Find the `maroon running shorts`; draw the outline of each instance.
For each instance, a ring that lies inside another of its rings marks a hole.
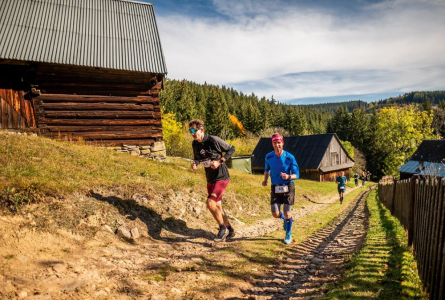
[[[229,182],[229,179],[225,179],[227,180],[221,180],[211,183],[207,183],[208,197],[208,199],[211,199],[217,202],[222,200],[221,199],[222,195],[226,188]]]

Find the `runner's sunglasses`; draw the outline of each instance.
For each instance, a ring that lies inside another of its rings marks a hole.
[[[191,128],[189,130],[190,133],[194,135],[197,131],[203,128],[203,126],[199,126],[197,129]]]

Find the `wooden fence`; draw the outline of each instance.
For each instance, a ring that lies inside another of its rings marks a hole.
[[[419,275],[428,294],[430,299],[445,299],[445,178],[427,178],[425,179],[413,178],[400,181],[395,180],[393,183],[380,182],[378,186],[379,198],[382,202],[401,223],[408,233],[408,243],[413,246],[414,255],[418,265]]]

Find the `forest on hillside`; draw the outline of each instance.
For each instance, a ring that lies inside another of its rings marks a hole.
[[[182,141],[188,120],[198,118],[204,120],[207,132],[242,145],[255,145],[259,137],[268,136],[276,130],[287,136],[332,133],[336,133],[349,153],[365,158],[367,164],[361,168],[369,170],[376,178],[386,175],[397,175],[397,169],[409,159],[423,139],[437,139],[445,136],[445,91],[412,92],[399,97],[382,100],[371,103],[356,101],[310,105],[290,105],[279,102],[273,99],[260,98],[254,94],[246,95],[231,88],[208,84],[199,84],[185,80],[167,80],[160,96],[163,117],[164,136],[168,150],[173,148],[170,144],[174,141],[176,150],[190,148],[187,142]],[[181,155],[187,158],[191,153]]]
[[[304,107],[335,113],[338,109],[343,108],[347,110],[351,113],[356,108],[362,109],[369,113],[372,113],[372,110],[397,105],[418,104],[422,104],[425,102],[429,102],[432,106],[436,106],[440,104],[440,102],[445,100],[445,91],[427,91],[423,92],[416,91],[416,92],[405,93],[405,94],[397,97],[393,97],[372,102],[369,103],[361,100],[354,100],[342,102],[324,103],[317,104],[299,105],[298,106],[303,108]]]

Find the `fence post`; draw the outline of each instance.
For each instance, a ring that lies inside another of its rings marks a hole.
[[[393,187],[393,191],[391,207],[390,212],[391,210],[391,215],[395,216],[394,215],[395,205],[396,191],[397,183],[397,179],[394,179],[393,185],[394,185]]]
[[[414,208],[416,189],[416,180],[420,177],[416,174],[411,177],[410,182],[410,193],[409,202],[408,223],[408,245],[411,246],[413,242],[414,222]]]

